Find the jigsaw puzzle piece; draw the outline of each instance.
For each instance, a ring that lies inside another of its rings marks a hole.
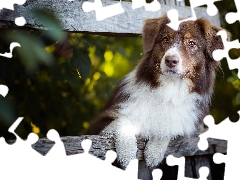
[[[228,63],[229,68],[230,70],[238,68],[238,76],[240,79],[240,56],[238,59],[232,60],[229,56],[229,50],[235,48],[240,48],[240,44],[238,39],[233,41],[227,41],[227,32],[224,30],[222,30],[218,32],[217,35],[220,35],[222,39],[224,45],[224,49],[218,49],[214,51],[213,52],[213,57],[216,61],[220,61],[222,58],[226,58]]]
[[[15,132],[15,130],[19,125],[23,119],[23,117],[19,117],[9,128],[8,131],[15,135],[16,139],[16,141],[19,140],[19,141],[22,140]]]
[[[114,162],[116,160],[117,156],[116,152],[112,151],[114,150],[110,150],[106,152],[105,158],[105,162],[109,163],[110,164]]]
[[[121,2],[111,5],[103,7],[101,0],[96,0],[92,3],[93,2],[84,2],[82,6],[82,10],[83,8],[84,12],[87,12],[94,11],[95,9],[96,15],[96,19],[97,21],[101,21],[109,17],[110,17],[124,13],[124,9],[122,7]]]
[[[177,179],[180,180],[194,180],[193,178],[189,178],[184,176],[185,168],[185,157],[181,157],[179,158],[172,156],[174,155],[169,155],[166,160],[167,164],[170,166],[178,165],[178,175]],[[199,179],[197,180],[207,180],[207,178],[209,174],[209,168],[207,167],[200,167],[199,170]]]
[[[227,162],[226,161],[226,155],[224,155],[220,153],[216,153],[213,155],[213,159],[214,163],[219,164]]]
[[[231,122],[229,118],[227,118],[217,125],[215,125],[213,117],[210,114],[203,119],[204,125],[205,123],[208,127],[208,130],[199,136],[200,138],[198,145],[199,149],[202,150],[206,150],[208,147],[208,143],[207,138],[213,138],[218,139],[227,140],[231,139],[235,137],[237,132],[239,132],[240,127],[240,123],[239,121],[234,123]],[[228,133],[224,133],[222,132],[226,132],[226,130],[232,130]],[[239,111],[238,113],[240,113]]]
[[[152,172],[153,180],[160,180],[162,177],[163,173],[161,169],[154,169]]]
[[[209,174],[209,168],[204,166],[202,167],[200,167],[199,170],[199,176],[200,174],[199,180],[208,180],[208,178],[207,178]]]
[[[83,177],[87,177],[87,179],[92,180],[99,179],[110,180],[114,179],[119,180],[125,179],[123,180],[137,180],[138,161],[137,159],[130,161],[129,165],[125,171],[116,167],[112,165],[112,162],[114,162],[117,156],[115,152],[111,150],[106,152],[105,159],[106,160],[102,160],[88,153],[92,144],[92,140],[86,139],[81,142],[81,145],[84,151],[82,154],[77,154],[69,156],[66,157],[69,162],[73,161],[76,163],[70,163],[73,164],[78,164],[78,166],[73,167],[76,172],[80,170],[81,170],[81,176]]]
[[[182,24],[183,20],[181,21],[179,21],[179,15],[177,10],[176,9],[172,9],[168,11],[167,14],[168,18],[172,21],[166,25],[168,25],[168,26],[176,31],[177,31],[180,24],[181,22]],[[193,15],[192,20],[193,20],[195,19]],[[189,18],[186,20],[190,20]]]
[[[233,0],[235,1],[236,9],[237,7],[237,12],[231,12],[227,13],[225,17],[226,21],[230,24],[232,24],[238,20],[239,22],[240,20],[240,1],[238,0]]]
[[[15,24],[18,26],[24,26],[26,23],[26,21],[24,17],[19,17],[15,18]]]
[[[66,156],[66,153],[64,145],[57,131],[53,129],[52,129],[48,131],[47,136],[48,139],[55,142],[55,143],[48,153],[47,152],[46,156],[51,157],[62,157]]]
[[[136,159],[132,160],[131,160],[128,165],[125,171],[124,170],[125,175],[125,177],[126,175],[129,180],[131,179],[132,180],[137,179],[138,173],[137,174],[138,168],[138,160]],[[106,152],[104,164],[106,165],[106,168],[109,168],[116,159],[117,157],[117,155],[115,151],[110,150]]]
[[[207,137],[205,136],[208,136],[204,133],[200,135],[199,134],[200,139],[198,143],[198,146],[200,150],[205,150],[207,149],[209,145],[208,144]],[[204,124],[208,126],[208,129],[216,127],[215,126],[214,119],[211,115],[207,115],[203,120]]]
[[[0,10],[4,8],[7,9],[14,10],[14,4],[22,5],[27,1],[25,0],[6,0],[2,2],[1,0],[0,6]]]
[[[225,176],[224,180],[231,179],[234,177],[238,177],[238,164],[235,164],[240,161],[239,146],[239,135],[240,123],[239,121],[235,122],[231,122],[229,118],[227,118],[217,125],[215,125],[213,121],[213,117],[209,115],[204,118],[204,123],[209,127],[208,131],[205,132],[199,136],[200,138],[199,144],[199,149],[204,150],[206,149],[205,146],[208,146],[207,139],[207,138],[211,138],[227,140],[228,142],[227,151],[227,155],[225,155],[218,153],[214,154],[213,159],[213,160],[216,164],[225,163],[225,171],[224,176]],[[240,111],[238,111],[239,116],[240,115]],[[204,144],[204,146],[202,145],[200,144]]]
[[[141,7],[144,6],[146,11],[157,11],[161,9],[161,6],[159,2],[157,1],[159,0],[154,0],[150,3],[146,3],[146,0],[132,0],[132,9],[136,9]]]
[[[200,6],[207,5],[207,11],[208,15],[213,16],[217,14],[218,13],[218,9],[217,8],[214,4],[214,2],[222,1],[220,0],[200,0],[202,1],[196,0],[190,0],[191,8],[195,8]]]
[[[178,180],[179,180],[184,177],[185,167],[185,157],[181,157],[179,158],[172,156],[174,155],[169,155],[166,160],[167,165],[172,166],[173,166],[177,165],[178,167]]]
[[[81,145],[84,151],[84,153],[89,153],[90,147],[91,149],[92,141],[88,139],[84,140],[81,142]]]
[[[175,30],[178,30],[179,24],[183,22],[191,20],[195,20],[197,19],[196,14],[194,10],[194,8],[205,5],[207,5],[207,13],[211,16],[213,16],[217,14],[218,13],[218,9],[217,8],[214,4],[214,2],[220,1],[222,0],[200,0],[202,1],[196,0],[190,0],[191,7],[192,17],[190,17],[186,19],[179,21],[179,15],[177,10],[176,9],[172,9],[167,12],[167,14],[169,18],[171,21],[168,25],[167,23],[168,26]]]
[[[21,47],[21,45],[19,43],[15,42],[14,42],[10,44],[10,52],[8,53],[1,54],[0,52],[0,56],[2,56],[8,58],[12,58],[12,52],[15,47]]]
[[[8,95],[9,89],[6,85],[0,85],[0,95],[3,95],[1,96],[6,97],[7,93]]]
[[[235,147],[229,145],[227,154],[226,155],[219,153],[215,153],[213,157],[213,159],[214,163],[218,164],[225,163],[224,180],[233,179],[237,179],[238,176],[239,178],[239,168],[238,164],[240,160],[240,156],[237,154],[239,154],[238,150],[239,146],[237,145],[235,145]],[[232,149],[234,148],[236,149],[235,152],[231,152],[231,148]]]
[[[224,178],[225,180],[232,179],[233,179],[239,176],[239,168],[238,163],[240,160],[240,156],[237,154],[239,154],[238,150],[239,146],[237,145],[234,146],[236,147],[231,146],[228,147],[228,151],[226,155],[219,153],[215,153],[213,157],[213,159],[214,163],[218,164],[225,163],[225,167]],[[231,148],[232,149],[234,148],[236,149],[235,152],[231,152]]]

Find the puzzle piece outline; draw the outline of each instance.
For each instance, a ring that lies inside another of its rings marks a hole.
[[[224,45],[224,49],[218,49],[214,51],[213,52],[213,58],[217,61],[222,60],[220,59],[226,58],[227,60],[228,66],[230,70],[237,69],[238,69],[238,76],[240,79],[240,57],[234,60],[230,58],[229,53],[229,52],[231,49],[240,48],[240,44],[238,39],[232,41],[228,41],[227,38],[227,32],[224,30],[222,30],[218,32],[217,35],[220,35],[222,39]]]
[[[240,5],[240,1],[236,0],[234,0],[236,8],[237,8],[237,12],[230,12],[225,15],[225,18],[228,24],[232,24],[236,22],[237,21],[239,21],[240,23],[240,18],[238,20],[238,17],[240,17]]]
[[[3,8],[7,9],[14,10],[14,4],[22,5],[27,1],[25,0],[9,0],[7,1],[1,2],[0,7],[0,12]],[[13,55],[12,54],[14,48],[17,47],[21,47],[21,45],[20,44],[16,42],[12,42],[10,45],[10,51],[9,53],[5,52],[4,54],[0,53],[0,57],[1,56],[8,58],[12,58]],[[16,17],[15,20],[15,24],[18,26],[24,26],[26,23],[26,21],[24,17]]]
[[[196,0],[189,0],[190,4],[192,15],[191,17],[181,20],[178,19],[179,17],[178,11],[176,9],[172,9],[167,12],[167,14],[171,22],[167,24],[170,27],[176,31],[181,23],[186,21],[193,20],[193,21],[198,19],[197,18],[194,8],[205,5],[207,5],[207,9],[206,10],[208,14],[208,15],[213,16],[217,14],[218,13],[218,9],[217,8],[214,4],[214,2],[223,1],[221,0],[200,0],[202,1]]]
[[[94,0],[94,2],[85,2],[82,4],[82,8],[84,12],[86,12],[95,11],[96,15],[96,19],[97,21],[101,21],[113,16],[118,15],[124,13],[124,9],[122,8],[121,1],[118,3],[106,6],[103,6],[102,1],[100,0]]]
[[[21,45],[20,44],[16,42],[12,42],[10,45],[10,52],[5,52],[4,54],[0,53],[0,57],[1,56],[8,58],[12,58],[13,56],[13,54],[12,53],[15,47],[21,47]]]
[[[178,167],[178,173],[177,180],[196,180],[195,178],[191,178],[187,177],[184,176],[185,168],[185,157],[174,157],[173,155],[169,155],[166,159],[166,161],[168,165],[168,166],[172,166],[177,165]],[[199,176],[201,176],[197,179],[200,180],[207,180],[207,178],[209,175],[209,168],[205,166],[203,166],[199,168]]]
[[[203,150],[207,149],[208,145],[207,137],[208,138],[213,138],[218,139],[227,140],[228,144],[227,149],[227,155],[224,155],[220,153],[215,153],[213,157],[213,159],[214,163],[219,164],[225,162],[224,180],[227,180],[232,178],[233,177],[238,177],[238,169],[237,162],[239,162],[240,158],[240,156],[238,152],[238,140],[237,135],[240,128],[240,121],[238,121],[234,123],[230,121],[229,117],[227,118],[217,125],[214,122],[214,118],[210,115],[209,115],[204,118],[204,123],[208,126],[208,130],[199,136],[200,138],[198,145],[199,149]],[[223,133],[228,129],[230,130],[227,134]],[[240,115],[240,111],[238,111],[239,117]]]
[[[1,2],[0,7],[0,12],[4,7],[5,9],[14,10],[14,4],[22,5],[27,1],[25,0],[6,0],[8,1]]]

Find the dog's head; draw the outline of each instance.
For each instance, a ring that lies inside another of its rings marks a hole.
[[[216,35],[219,30],[223,29],[213,25],[207,20],[201,18],[195,21],[187,21],[180,24],[178,30],[176,31],[172,29],[167,25],[170,21],[166,14],[160,18],[156,19],[150,19],[146,20],[143,30],[143,47],[145,55],[137,69],[137,77],[138,81],[144,81],[154,87],[158,86],[162,83],[159,80],[160,75],[166,75],[188,79],[191,86],[191,90],[200,93],[210,93],[211,89],[208,87],[213,87],[215,76],[215,69],[221,64],[213,59],[212,52],[217,49],[224,49],[221,37]],[[202,92],[202,91],[210,90],[207,92]]]

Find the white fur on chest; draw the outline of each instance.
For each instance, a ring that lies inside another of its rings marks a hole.
[[[136,133],[142,137],[146,138],[153,137],[174,137],[178,135],[190,135],[196,129],[194,124],[198,121],[199,113],[200,113],[195,101],[200,99],[199,95],[195,93],[189,93],[187,81],[176,76],[172,75],[166,76],[164,75],[160,77],[160,82],[161,86],[157,89],[153,89],[143,83],[139,84],[134,84],[135,70],[124,79],[124,83],[128,82],[126,86],[123,91],[127,94],[131,94],[128,100],[120,104],[120,109],[118,110],[119,118],[115,120],[120,122],[114,122],[109,125],[104,131],[118,131],[117,128],[124,128],[124,125],[131,123],[134,128]]]

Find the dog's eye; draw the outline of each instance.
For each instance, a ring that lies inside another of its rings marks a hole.
[[[196,44],[193,40],[189,40],[188,43],[188,44],[190,47],[194,47]]]
[[[166,43],[170,41],[170,38],[167,36],[166,35],[163,39],[164,42]]]

